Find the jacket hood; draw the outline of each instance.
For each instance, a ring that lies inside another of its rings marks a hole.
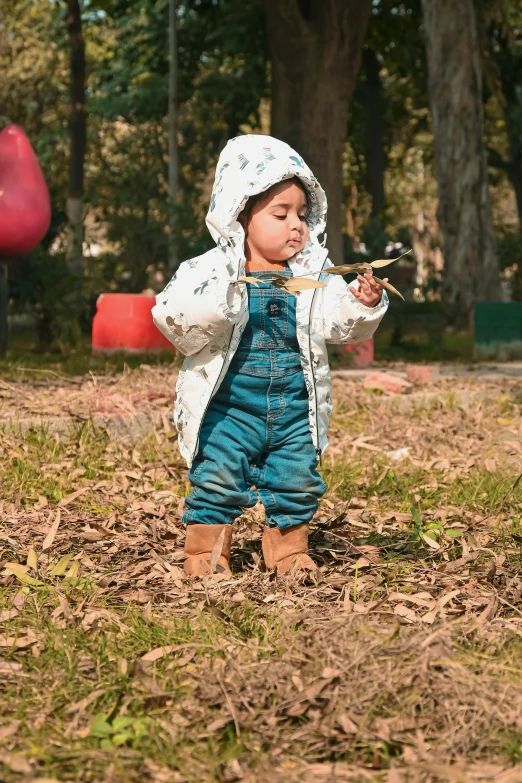
[[[308,193],[310,206],[307,222],[309,227],[309,238],[303,254],[319,245],[318,235],[324,232],[326,224],[327,202],[325,193],[318,181],[300,155],[287,144],[271,136],[253,134],[236,137],[229,141],[221,153],[217,164],[216,175],[206,220],[207,227],[220,249],[236,258],[243,258],[245,233],[238,219],[249,197],[265,191],[278,182],[295,177],[300,179]]]

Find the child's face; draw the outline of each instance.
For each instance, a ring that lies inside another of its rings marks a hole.
[[[281,262],[289,259],[303,248],[308,238],[308,227],[306,222],[307,204],[305,195],[301,187],[292,181],[283,181],[272,188],[267,196],[256,203],[246,225],[246,238],[245,247],[247,258],[262,258],[268,261]]]

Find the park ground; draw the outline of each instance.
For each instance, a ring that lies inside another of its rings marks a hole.
[[[232,561],[233,579],[218,575],[190,583],[181,572],[184,533],[180,521],[188,477],[170,423],[176,364],[144,365],[119,371],[98,364],[87,374],[67,375],[58,363],[52,370],[34,363],[33,367],[3,366],[0,382],[0,688],[0,778],[3,782],[156,783],[371,781],[378,783],[517,783],[522,780],[522,480],[522,376],[495,371],[446,373],[437,383],[394,397],[367,391],[353,374],[338,372],[334,381],[335,411],[322,471],[329,488],[311,528],[311,550],[323,573],[321,582],[303,586],[264,573],[260,552],[262,509],[249,510],[236,526]]]

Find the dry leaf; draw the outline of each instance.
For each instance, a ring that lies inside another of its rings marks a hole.
[[[174,646],[164,646],[156,648],[141,656],[140,660],[144,662],[152,662],[156,661],[169,654],[177,648]]]
[[[337,717],[337,721],[344,733],[348,735],[356,735],[359,729],[357,725],[350,717],[347,713],[342,713]]]
[[[430,547],[435,550],[439,550],[440,548],[440,544],[429,536],[421,532],[420,536],[425,543]]]
[[[22,649],[31,645],[35,643],[38,639],[34,636],[6,637],[0,636],[0,647],[14,649]]]
[[[22,665],[18,663],[9,661],[0,661],[0,675],[5,676],[11,676],[16,674],[19,678],[21,675]]]
[[[3,623],[12,619],[16,617],[19,613],[17,608],[10,609],[12,610],[7,609],[0,612],[0,623]]]
[[[339,677],[343,672],[339,669],[335,669],[331,667],[325,667],[321,673],[321,677],[327,679],[333,679]]]
[[[394,607],[394,614],[398,616],[402,617],[413,622],[418,622],[420,618],[416,615],[414,611],[403,604],[399,604]]]
[[[371,266],[374,268],[382,268],[398,261],[402,258],[411,253],[413,249],[409,249],[409,250],[399,256],[399,257],[391,259],[382,259],[370,262]]]
[[[67,579],[73,579],[77,577],[78,575],[80,566],[78,561],[74,561],[66,574],[64,578]]]
[[[25,584],[33,586],[40,586],[44,584],[43,582],[28,575],[26,571],[27,567],[16,563],[6,563],[5,566],[4,575],[13,575]]]
[[[26,757],[18,753],[10,753],[3,755],[2,762],[14,772],[25,774],[30,774],[32,770],[31,766]]]
[[[51,548],[53,543],[60,523],[61,515],[60,509],[57,509],[55,519],[47,535],[44,540],[42,547],[42,552],[44,552]]]
[[[91,487],[84,487],[71,493],[65,497],[59,502],[59,506],[63,507],[69,504],[83,494],[87,493],[87,492],[91,491]]]
[[[228,715],[225,717],[219,718],[210,723],[205,730],[209,733],[213,733],[223,728],[229,723],[231,723],[232,719],[230,715]]]
[[[295,278],[290,278],[286,280],[285,284],[279,286],[292,294],[295,294],[305,290],[321,288],[326,287],[327,284],[310,278],[300,277]]]
[[[81,713],[91,704],[95,701],[102,695],[105,693],[105,689],[98,689],[93,691],[86,697],[78,702],[71,705],[65,709],[65,714]]]
[[[59,576],[64,574],[73,556],[72,554],[67,554],[61,558],[59,562],[52,568],[50,573],[52,577]]]
[[[374,280],[378,283],[388,291],[395,294],[400,297],[405,302],[403,295],[390,283],[379,278],[374,275]]]
[[[28,553],[27,562],[27,566],[35,571],[37,570],[37,557],[35,552],[33,548],[30,548]]]
[[[323,273],[329,274],[340,275],[350,274],[354,273],[359,274],[372,274],[372,266],[368,263],[359,263],[357,264],[352,264],[338,265],[324,269],[323,268]]]
[[[11,723],[5,726],[0,726],[0,742],[1,742],[17,733],[16,732],[21,724],[21,720],[13,720]]]

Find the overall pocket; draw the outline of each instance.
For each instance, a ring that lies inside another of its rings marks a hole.
[[[259,290],[256,297],[256,306],[259,323],[259,330],[254,330],[253,343],[253,348],[273,349],[286,347],[289,327],[289,294],[272,288]]]

